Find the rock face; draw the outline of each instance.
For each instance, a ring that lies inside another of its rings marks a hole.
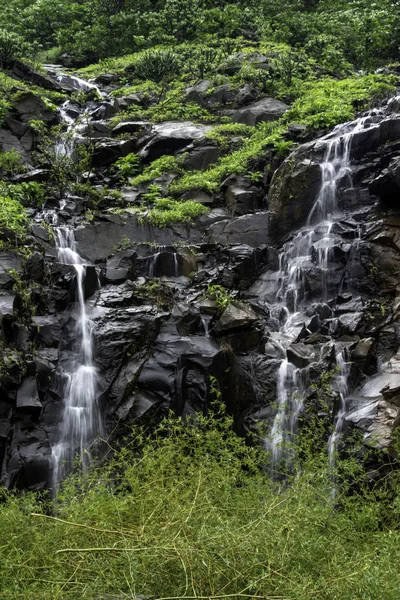
[[[276,403],[290,406],[291,413],[282,420],[298,424],[300,415],[323,418],[327,445],[340,419],[338,450],[346,443],[346,435],[357,429],[372,448],[391,448],[394,430],[400,423],[400,327],[400,221],[398,204],[400,120],[395,105],[372,112],[363,127],[356,127],[348,146],[350,160],[343,175],[335,164],[335,208],[323,215],[316,203],[324,177],[321,166],[337,136],[337,131],[301,146],[275,171],[269,190],[265,179],[254,181],[248,176],[230,175],[221,185],[218,193],[191,192],[185,197],[211,206],[209,213],[192,223],[179,223],[161,228],[140,223],[134,209],[149,186],[121,187],[123,207],[113,213],[105,201],[90,221],[84,219],[88,199],[84,195],[65,198],[58,213],[59,223],[74,230],[77,249],[84,262],[85,282],[82,288],[94,343],[93,363],[98,376],[96,394],[107,436],[117,445],[137,422],[153,424],[171,410],[183,417],[207,410],[216,384],[240,434],[267,430],[264,444],[271,450],[269,435],[280,414]],[[77,309],[76,268],[60,262],[42,212],[32,213],[36,220],[30,231],[31,252],[22,260],[15,252],[0,252],[0,459],[2,483],[18,489],[41,489],[52,485],[52,452],[59,439],[68,380],[66,366],[76,351]],[[153,126],[140,121],[124,121],[113,129],[109,119],[118,108],[116,103],[97,97],[97,89],[90,84],[86,91],[98,99],[88,103],[93,119],[81,137],[93,135],[96,147],[91,177],[99,192],[118,178],[106,167],[134,150],[145,162],[184,151],[185,168],[203,171],[226,151],[207,140],[208,127],[191,123],[163,123]],[[187,92],[187,99],[208,106],[235,106],[234,121],[253,125],[280,117],[288,107],[272,98],[258,101],[250,85],[238,90],[224,85],[211,92],[211,82],[203,81]],[[54,118],[34,95],[22,99],[15,113],[7,116],[0,138],[3,148],[26,149],[27,118]],[[45,181],[49,172],[29,170],[18,182]],[[71,101],[62,109],[74,119],[80,109]],[[60,81],[63,86],[81,90],[74,77]],[[137,96],[120,99],[120,106],[141,103]],[[168,174],[155,181],[165,188],[175,175]],[[293,125],[291,135],[300,139],[304,131]],[[36,313],[29,311],[22,280]],[[320,383],[330,377],[326,396]],[[264,163],[273,169],[269,154]]]

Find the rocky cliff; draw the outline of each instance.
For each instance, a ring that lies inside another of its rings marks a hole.
[[[400,219],[397,195],[399,190],[400,104],[396,99],[368,113],[350,140],[347,171],[334,178],[336,204],[327,233],[324,221],[308,222],[321,190],[326,149],[332,141],[346,137],[353,126],[346,126],[299,146],[285,161],[268,151],[264,158],[266,176],[257,181],[247,176],[228,176],[216,193],[199,189],[189,197],[207,208],[199,218],[158,227],[137,209],[141,196],[153,192],[149,184],[123,185],[111,168],[117,159],[137,152],[146,164],[162,156],[182,157],[191,170],[200,170],[217,160],[222,150],[206,137],[209,127],[188,122],[151,124],[124,119],[117,127],[110,121],[124,103],[98,96],[93,86],[84,105],[67,99],[60,110],[50,110],[39,96],[24,94],[5,119],[0,135],[2,151],[17,149],[27,166],[23,173],[9,178],[14,183],[44,182],[50,176],[51,164],[34,165],[33,154],[44,134],[32,132],[27,123],[33,119],[70,124],[85,113],[84,122],[73,134],[75,147],[93,146],[92,164],[86,175],[97,195],[95,205],[87,189],[48,197],[45,207],[29,208],[30,234],[14,248],[10,235],[4,230],[0,264],[0,300],[2,365],[0,387],[0,458],[2,482],[9,487],[37,489],[53,484],[53,452],[62,428],[67,380],[67,363],[76,350],[77,321],[80,317],[74,267],[59,261],[54,233],[56,227],[70,227],[85,268],[84,296],[93,342],[93,361],[97,374],[96,397],[106,437],[122,440],[134,422],[158,420],[170,410],[183,417],[206,410],[217,385],[240,434],[262,429],[267,451],[274,445],[274,435],[285,438],[285,428],[295,432],[301,419],[315,413],[325,423],[327,440],[343,443],[348,432],[359,429],[366,443],[376,448],[390,448],[393,431],[400,421],[399,294]],[[249,98],[238,105],[236,121],[254,126],[257,120],[271,121],[286,110],[285,104],[268,99],[262,102]],[[303,263],[297,289],[288,285],[283,259],[291,265],[302,231],[309,241]],[[70,76],[57,82],[55,72],[49,79],[60,94],[70,94],[80,82]],[[287,415],[286,407],[277,408],[281,385],[292,404],[300,389],[302,397]],[[315,387],[325,373],[332,373],[325,406]],[[170,183],[176,175],[167,172],[149,182],[161,187]],[[287,422],[276,432],[279,409]],[[118,201],[111,192],[118,187]]]

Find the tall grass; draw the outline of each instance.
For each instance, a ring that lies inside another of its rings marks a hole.
[[[272,482],[265,472],[266,455],[258,448],[248,446],[231,432],[230,418],[211,418],[200,417],[190,426],[172,418],[165,421],[154,436],[147,438],[139,430],[107,466],[87,476],[73,476],[65,484],[54,507],[43,498],[27,495],[19,498],[4,491],[0,508],[0,598],[32,600],[68,599],[115,600],[133,598],[139,594],[165,599],[196,598],[245,598],[283,600],[399,600],[400,531],[396,523],[399,505],[396,490],[369,491],[361,485],[350,495],[339,497],[334,507],[330,499],[330,479],[321,457],[312,460],[285,486]]]

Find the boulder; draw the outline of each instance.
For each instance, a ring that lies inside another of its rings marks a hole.
[[[257,90],[248,84],[246,84],[239,89],[235,95],[234,101],[237,106],[241,107],[249,104],[256,101],[258,94]]]
[[[199,104],[203,107],[207,107],[208,103],[206,97],[206,92],[213,87],[211,80],[200,80],[196,85],[186,89],[186,98],[188,101],[195,102]]]
[[[139,106],[143,105],[143,97],[139,94],[129,94],[124,96],[120,96],[117,98],[120,109],[120,110],[124,110],[130,107],[131,106]]]
[[[140,157],[148,163],[159,157],[165,155],[173,155],[178,151],[186,148],[195,140],[200,140],[204,138],[205,134],[212,127],[188,122],[165,122],[153,126],[152,133],[150,139],[145,137],[142,141],[143,146],[139,153]]]
[[[275,172],[271,182],[268,198],[268,205],[270,213],[271,232],[275,241],[279,243],[286,235],[304,225],[316,200],[321,184],[321,169],[319,164],[306,157],[307,153],[303,146],[302,154],[293,153]]]
[[[229,333],[232,333],[237,330],[248,329],[255,325],[259,319],[258,315],[254,312],[252,308],[243,304],[230,303],[227,308],[226,308],[212,331],[213,335],[225,335]]]
[[[262,189],[254,185],[249,178],[235,176],[231,176],[222,184],[222,188],[224,191],[224,199],[229,211],[233,215],[243,215],[254,212],[259,209],[263,208],[263,199],[264,195]]]
[[[220,158],[222,154],[221,149],[217,146],[207,145],[197,147],[189,153],[185,159],[185,169],[190,170],[206,170],[209,166],[215,162]]]
[[[10,294],[3,292],[0,295],[0,318],[12,318],[14,315],[15,303],[16,297],[14,294]]]
[[[59,120],[59,116],[57,112],[49,109],[41,97],[30,92],[24,92],[19,99],[13,104],[13,108],[23,122],[28,122],[31,120],[41,120],[50,125],[58,124]]]
[[[397,157],[392,160],[387,169],[383,170],[382,173],[369,184],[369,189],[371,193],[378,196],[385,207],[388,207],[398,209],[398,198],[400,190],[400,157]]]
[[[43,283],[45,272],[45,264],[43,255],[38,252],[35,252],[28,257],[25,267],[26,271],[29,278],[38,283]]]
[[[232,122],[245,124],[250,126],[254,126],[261,122],[268,122],[277,120],[288,110],[289,106],[277,99],[267,97],[262,99],[247,106],[239,109],[232,115]]]
[[[92,166],[97,167],[102,167],[110,165],[118,159],[136,151],[137,145],[135,140],[126,140],[120,141],[111,140],[107,141],[99,142],[96,143],[92,159]]]
[[[10,152],[16,150],[20,154],[22,158],[26,161],[28,160],[28,155],[25,149],[20,140],[11,131],[4,129],[0,129],[0,151],[5,152]]]
[[[62,91],[62,87],[57,83],[51,79],[51,78],[36,71],[26,64],[18,60],[14,60],[12,67],[12,72],[15,77],[22,80],[31,82],[32,84],[40,87],[46,89],[54,91]]]
[[[267,213],[263,212],[242,216],[229,220],[222,220],[210,225],[207,232],[209,243],[230,244],[236,245],[240,244],[244,244],[254,248],[255,247],[264,245],[268,240],[268,234],[269,230]]]
[[[131,120],[121,122],[112,129],[112,136],[116,137],[122,134],[142,135],[150,133],[151,125],[144,121],[135,121]]]
[[[32,320],[32,328],[38,343],[48,347],[57,347],[60,341],[61,329],[59,321],[57,317],[48,315],[49,316],[35,316]]]

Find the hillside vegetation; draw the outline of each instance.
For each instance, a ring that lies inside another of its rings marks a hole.
[[[83,202],[81,224],[91,223],[100,212],[138,216],[138,224],[162,228],[178,223],[190,225],[220,203],[221,184],[230,175],[244,176],[264,197],[273,173],[294,148],[392,96],[399,82],[400,11],[398,2],[362,0],[244,0],[230,3],[223,0],[8,0],[0,5],[0,127],[21,100],[33,93],[48,121],[33,119],[23,124],[33,140],[29,166],[46,170],[46,178],[19,184],[14,176],[26,173],[28,161],[15,150],[0,153],[0,251],[16,252],[23,262],[42,247],[30,237],[33,213],[50,198],[54,204],[68,192]],[[396,444],[373,461],[382,469],[369,471],[368,450],[355,438],[345,456],[337,457],[335,469],[328,469],[326,450],[327,428],[303,421],[289,473],[282,473],[282,482],[270,477],[269,456],[257,440],[240,438],[233,433],[233,420],[217,402],[208,413],[186,422],[170,414],[154,431],[133,425],[126,440],[111,443],[106,462],[86,474],[72,474],[57,491],[19,494],[0,488],[0,600],[151,600],[254,598],[262,600],[398,600],[400,585],[400,486]],[[187,153],[171,153],[147,160],[132,152],[97,170],[91,163],[97,146],[89,131],[86,140],[71,157],[53,150],[67,128],[50,119],[68,96],[82,112],[91,99],[100,101],[96,91],[52,91],[14,78],[13,66],[19,59],[44,74],[43,63],[57,63],[104,88],[119,105],[106,124],[119,143],[130,137],[128,133],[115,134],[116,128],[127,122],[189,121],[206,127],[204,138],[215,156],[204,168],[187,168]],[[43,298],[43,281],[29,282],[23,267],[18,274],[11,272],[13,291],[18,297],[18,316],[26,329]],[[274,120],[250,123],[231,121],[235,110],[268,97],[284,102],[288,109]],[[24,376],[28,368],[23,355],[0,339],[0,384],[9,382],[14,369]],[[141,286],[145,299],[165,312],[171,308],[159,291],[173,293],[158,281]],[[229,291],[211,279],[202,286],[221,309],[233,301]],[[124,187],[140,190],[133,203],[123,199]],[[132,240],[122,238],[115,251],[131,246]],[[200,191],[211,197],[210,205],[194,196]],[[41,223],[50,243],[54,234],[47,223]]]

